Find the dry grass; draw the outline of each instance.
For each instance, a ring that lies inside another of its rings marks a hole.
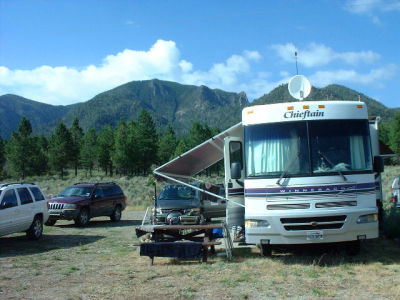
[[[140,223],[141,216],[139,212],[129,211],[123,213],[123,219],[119,224],[111,223],[105,218],[94,219],[87,228],[75,228],[72,222],[62,221],[53,227],[47,227],[43,239],[37,242],[27,241],[22,233],[0,238],[0,299],[182,299],[250,299],[283,298],[310,299],[318,298],[371,299],[398,299],[400,295],[400,255],[400,243],[388,240],[369,241],[364,245],[361,256],[356,257],[345,256],[342,248],[310,248],[276,249],[272,258],[260,258],[256,248],[235,248],[233,261],[227,261],[222,255],[223,249],[216,250],[218,255],[210,257],[208,264],[201,264],[197,261],[187,261],[156,257],[154,266],[148,266],[147,258],[140,257],[134,244],[137,240],[134,234],[134,226]]]
[[[27,241],[24,234],[16,234],[0,238],[0,299],[204,299],[255,299],[278,298],[313,299],[328,298],[351,299],[400,299],[400,241],[379,239],[366,242],[359,257],[349,257],[345,255],[343,249],[334,247],[324,248],[320,247],[284,249],[275,249],[273,258],[260,258],[256,248],[235,248],[233,261],[228,261],[221,255],[212,256],[207,264],[201,264],[197,261],[186,261],[161,258],[156,258],[154,267],[149,267],[146,257],[140,257],[134,244],[137,240],[134,234],[134,227],[141,223],[142,213],[130,210],[123,212],[123,220],[118,223],[110,223],[107,218],[97,218],[86,228],[75,228],[73,222],[61,221],[52,227],[45,227],[45,235],[41,241]],[[127,195],[130,206],[136,209],[150,205],[154,187],[146,185],[148,177],[122,178],[111,179],[122,186]],[[42,187],[46,194],[56,194],[69,184],[79,181],[88,181],[84,175],[77,179],[70,177],[64,180],[51,176],[44,178],[30,178]],[[400,167],[387,167],[383,178],[385,203],[388,199],[392,178],[399,175]],[[94,175],[89,181],[111,181],[110,178]],[[223,254],[222,248],[216,254]]]

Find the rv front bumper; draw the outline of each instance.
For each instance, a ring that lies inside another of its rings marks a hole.
[[[378,237],[378,230],[377,211],[376,207],[349,212],[350,211],[326,211],[322,214],[291,214],[288,216],[246,216],[246,225],[245,229],[246,243],[251,244],[298,244],[329,243],[351,241],[362,239],[370,239]]]

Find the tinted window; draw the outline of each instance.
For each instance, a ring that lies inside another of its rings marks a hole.
[[[123,194],[122,190],[121,189],[118,185],[114,185],[113,188],[113,193],[116,194]]]
[[[92,191],[92,189],[93,188],[89,187],[72,186],[67,188],[59,195],[62,197],[74,196],[79,197],[89,197]]]
[[[112,196],[114,193],[115,195],[114,190],[112,186],[105,186],[104,188],[103,186],[103,191],[105,196]]]
[[[100,197],[104,196],[103,188],[101,187],[97,187],[95,191],[95,196],[102,196]]]
[[[22,205],[26,204],[34,202],[33,201],[33,200],[30,193],[27,188],[18,188],[17,190],[20,198],[21,204]]]
[[[37,201],[44,200],[45,198],[41,192],[39,188],[35,187],[31,187],[28,189],[30,189],[34,196],[36,202]]]
[[[167,200],[186,199],[193,199],[195,195],[195,190],[183,185],[167,185],[161,192],[159,198],[159,200]]]
[[[3,209],[16,206],[18,205],[17,198],[14,190],[9,190],[7,191],[6,191],[0,205],[0,209]]]

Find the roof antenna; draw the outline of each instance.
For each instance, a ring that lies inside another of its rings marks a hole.
[[[296,69],[296,75],[298,75],[298,71],[297,56],[297,51],[295,51],[295,55]]]

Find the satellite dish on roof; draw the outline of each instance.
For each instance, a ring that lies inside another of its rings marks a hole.
[[[309,95],[311,91],[311,84],[310,82],[305,76],[301,75],[296,75],[290,79],[288,86],[288,89],[291,96],[301,101]]]

